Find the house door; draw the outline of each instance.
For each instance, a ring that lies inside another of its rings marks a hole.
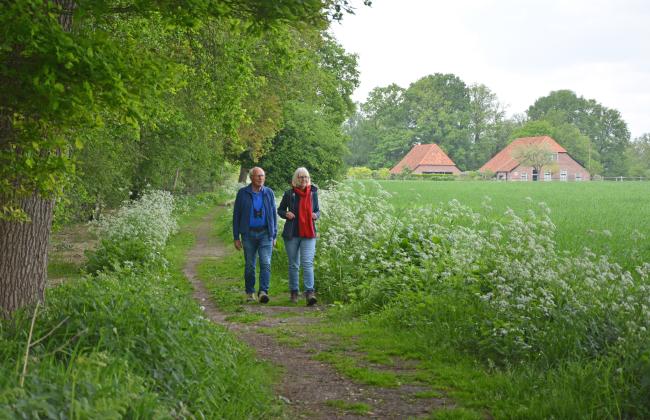
[[[533,169],[532,174],[532,181],[538,181],[538,171],[535,169]]]

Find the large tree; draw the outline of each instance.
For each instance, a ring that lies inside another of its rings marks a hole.
[[[481,84],[474,84],[469,87],[468,91],[470,99],[469,116],[469,129],[471,145],[471,152],[468,161],[468,169],[476,169],[480,167],[507,144],[508,137],[514,125],[505,118],[505,108],[498,100],[497,96],[487,87]]]
[[[467,86],[461,79],[452,74],[443,74],[437,73],[422,78],[411,84],[405,93],[405,104],[408,114],[408,125],[412,130],[411,145],[418,143],[435,143],[442,147],[450,156],[459,168],[466,169],[471,163],[471,145],[469,128],[470,120],[470,98]]]
[[[572,124],[579,129],[581,133],[587,136],[598,152],[603,169],[603,174],[607,176],[615,176],[624,175],[626,171],[624,153],[630,141],[630,133],[619,111],[605,107],[593,99],[586,99],[569,90],[559,90],[537,100],[527,111],[528,117],[533,120],[539,120],[548,119],[550,114],[554,120]]]
[[[4,92],[0,96],[0,313],[5,316],[16,309],[42,299],[45,285],[48,241],[54,203],[74,168],[74,150],[83,147],[81,132],[99,126],[102,113],[113,111],[118,122],[139,128],[147,125],[147,106],[164,106],[166,94],[184,86],[183,68],[173,59],[178,51],[166,49],[157,43],[158,35],[143,45],[139,36],[129,37],[112,29],[125,29],[132,20],[139,25],[153,19],[159,20],[162,28],[171,30],[184,27],[200,29],[206,21],[214,19],[240,26],[244,30],[258,33],[293,23],[323,27],[328,17],[337,17],[349,6],[347,1],[250,0],[239,2],[220,0],[201,0],[181,3],[167,1],[127,0],[118,2],[58,0],[49,1],[17,0],[3,3],[0,12],[0,84]],[[246,116],[234,116],[233,121],[244,121]],[[176,47],[183,48],[188,44],[181,42]],[[230,92],[219,92],[225,97]]]
[[[435,142],[441,146],[462,169],[476,169],[507,144],[509,136],[519,123],[505,118],[505,109],[491,90],[483,85],[466,86],[464,82],[452,74],[433,74],[420,79],[405,89],[394,84],[371,91],[366,102],[360,105],[360,110],[348,123],[347,130],[351,138],[350,146],[351,154],[347,159],[349,164],[374,168],[394,166],[416,143]]]
[[[368,166],[375,168],[391,166],[397,161],[409,150],[411,133],[407,126],[406,110],[404,106],[404,89],[395,84],[376,88],[370,92],[366,101],[362,104],[357,114],[348,123],[347,131],[351,139],[349,144],[350,152],[348,163],[355,166]]]
[[[347,139],[342,130],[342,124],[354,111],[351,95],[358,82],[357,60],[355,55],[348,54],[332,38],[325,34],[321,34],[317,37],[305,39],[309,43],[315,43],[316,49],[309,48],[302,51],[309,66],[297,68],[291,80],[293,98],[285,104],[283,115],[283,127],[272,140],[270,149],[262,157],[259,163],[267,172],[267,183],[274,188],[286,188],[296,167],[307,167],[311,172],[314,180],[322,184],[341,178],[344,172],[343,161],[346,152],[345,143]]]

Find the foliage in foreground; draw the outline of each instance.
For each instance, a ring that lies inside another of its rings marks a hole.
[[[546,205],[533,206],[523,215],[510,211],[503,215],[486,216],[475,212],[455,201],[439,208],[415,209],[399,219],[388,202],[388,194],[377,186],[374,195],[364,189],[368,184],[341,184],[336,190],[322,193],[323,211],[317,271],[321,294],[332,300],[347,302],[358,313],[373,313],[393,328],[411,331],[424,338],[431,346],[476,357],[486,366],[510,369],[529,369],[533,378],[548,370],[545,382],[580,381],[580,376],[567,375],[568,367],[578,372],[593,372],[588,376],[598,378],[593,385],[593,395],[605,394],[604,407],[593,412],[616,412],[619,406],[625,415],[646,416],[650,410],[645,396],[650,392],[650,362],[648,329],[650,325],[650,264],[643,264],[631,272],[586,249],[578,256],[558,251],[553,239],[555,228]],[[578,399],[589,399],[589,395],[574,395]]]
[[[250,352],[230,335],[207,320],[191,298],[189,286],[176,265],[169,272],[163,258],[143,264],[118,260],[117,255],[111,255],[112,271],[98,273],[48,290],[47,305],[37,313],[24,383],[22,377],[24,356],[32,315],[30,311],[17,312],[14,320],[0,323],[0,418],[63,418],[109,418],[212,417],[216,413],[225,418],[261,417],[269,414],[261,368],[254,360]],[[178,255],[171,255],[176,261],[191,242],[181,236],[169,246]],[[137,205],[118,213],[133,216],[122,219],[121,223],[145,220],[134,214]],[[157,240],[144,234],[138,239],[149,244]],[[119,230],[107,230],[107,237],[118,234]],[[185,202],[184,208],[191,208],[193,204]]]

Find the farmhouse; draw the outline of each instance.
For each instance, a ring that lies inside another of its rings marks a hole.
[[[542,180],[547,181],[555,180],[564,181],[584,181],[590,179],[590,174],[583,166],[572,158],[562,146],[549,136],[519,138],[515,140],[499,152],[480,168],[478,172],[491,172],[499,180],[528,181]],[[516,157],[518,149],[532,147],[543,147],[550,152],[550,163],[543,166],[540,172],[532,167],[522,166]]]
[[[390,170],[390,174],[400,174],[406,168],[417,174],[459,174],[460,172],[454,163],[437,144],[416,144],[409,152],[399,163]]]

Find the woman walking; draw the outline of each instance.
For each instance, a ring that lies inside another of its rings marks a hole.
[[[320,214],[318,202],[317,187],[311,184],[309,173],[306,168],[302,167],[295,171],[292,180],[292,188],[284,192],[278,211],[279,216],[286,220],[282,235],[288,257],[289,267],[289,287],[291,295],[291,303],[297,303],[299,293],[299,272],[301,265],[303,270],[303,285],[305,293],[306,302],[308,306],[314,305],[317,301],[315,296],[313,263],[316,244],[316,232],[315,221],[319,218]]]

